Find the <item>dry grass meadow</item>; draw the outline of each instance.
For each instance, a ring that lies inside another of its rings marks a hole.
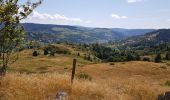
[[[56,97],[57,92],[62,91],[68,93],[68,100],[156,100],[158,95],[166,91],[170,90],[170,84],[164,84],[170,80],[170,67],[168,62],[164,63],[142,62],[138,62],[100,63],[95,64],[85,60],[79,56],[77,59],[78,60],[76,74],[76,79],[73,85],[71,85],[70,80],[71,69],[72,63],[72,59],[76,56],[57,55],[54,57],[49,57],[40,55],[39,57],[32,57],[31,53],[28,49],[27,51],[23,51],[20,55],[22,55],[16,63],[12,64],[6,76],[0,79],[0,100],[55,100],[55,95]],[[80,73],[84,73],[92,79],[90,80],[82,79],[78,77]]]

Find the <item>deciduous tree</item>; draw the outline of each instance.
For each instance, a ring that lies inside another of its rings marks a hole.
[[[0,0],[0,75],[5,75],[7,68],[9,64],[14,62],[17,60],[18,56],[15,55],[18,50],[20,49],[21,44],[24,39],[24,28],[20,23],[21,20],[27,18],[27,17],[38,5],[42,3],[42,0],[40,0],[32,2],[31,0],[28,0],[24,3],[22,4],[18,1],[20,0]],[[14,52],[15,54],[13,54]]]

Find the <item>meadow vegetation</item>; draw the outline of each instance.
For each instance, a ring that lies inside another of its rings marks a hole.
[[[68,100],[153,100],[157,99],[158,95],[165,92],[169,90],[170,68],[168,65],[169,61],[163,61],[166,63],[159,63],[138,61],[120,62],[116,62],[106,63],[90,61],[84,58],[84,54],[89,52],[85,50],[79,49],[79,47],[63,44],[59,44],[54,46],[65,47],[69,50],[70,54],[60,54],[56,53],[54,56],[48,55],[44,55],[44,48],[36,49],[40,54],[37,56],[31,56],[35,49],[27,49],[20,52],[20,57],[17,62],[13,64],[9,67],[8,72],[6,76],[1,78],[0,83],[0,98],[7,100],[50,100],[55,99],[56,94],[61,91],[68,93]],[[77,58],[76,78],[73,84],[71,86],[71,75],[72,59]],[[81,53],[78,57],[77,52]]]

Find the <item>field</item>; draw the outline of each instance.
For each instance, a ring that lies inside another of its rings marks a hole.
[[[68,93],[68,99],[71,100],[156,100],[158,95],[167,91],[170,90],[170,69],[169,62],[159,63],[148,62],[138,61],[128,62],[106,63],[96,63],[84,60],[82,56],[78,57],[74,55],[55,55],[54,57],[41,55],[37,57],[32,56],[32,49],[28,50],[25,50],[20,53],[20,57],[17,62],[11,65],[7,74],[5,77],[1,78],[0,83],[0,100],[51,100],[55,99],[55,95],[60,91],[64,91]],[[76,79],[73,85],[71,85],[70,80],[71,71],[72,63],[73,58],[77,58],[77,62]],[[83,55],[83,52],[80,53]]]

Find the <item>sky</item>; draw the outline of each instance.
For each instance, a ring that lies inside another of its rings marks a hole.
[[[137,29],[135,28],[141,29],[152,28],[156,29],[165,28],[170,28],[170,0],[44,0],[42,4],[37,8],[34,11],[27,19],[23,20],[22,21],[22,22],[27,23],[35,23],[48,24],[69,25],[75,25],[89,27],[110,28],[120,28]],[[24,1],[26,0],[22,0],[20,1]]]

